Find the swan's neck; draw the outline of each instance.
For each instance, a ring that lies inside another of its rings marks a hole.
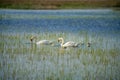
[[[62,47],[64,43],[64,39],[62,37],[61,41],[61,45]]]

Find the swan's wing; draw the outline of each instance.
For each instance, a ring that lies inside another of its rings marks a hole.
[[[50,41],[46,40],[42,40],[35,43],[38,44],[47,44],[45,45],[50,44]]]
[[[76,43],[72,41],[68,41],[70,42],[67,42],[62,46],[67,47],[72,47],[76,45]]]

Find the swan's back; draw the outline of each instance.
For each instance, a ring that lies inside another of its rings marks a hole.
[[[42,40],[35,43],[38,44],[43,44],[48,45],[52,43],[52,41],[46,40]]]
[[[68,41],[70,42],[66,42],[63,46],[64,47],[77,47],[78,45],[78,44],[72,41]]]

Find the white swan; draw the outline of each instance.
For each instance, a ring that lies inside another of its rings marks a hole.
[[[35,40],[35,42],[38,46],[40,44],[49,45],[53,43],[54,42],[47,40],[41,40],[37,42]],[[30,39],[31,43],[33,43],[34,38],[36,40],[38,38],[36,36],[32,36]]]
[[[76,43],[72,41],[67,41],[69,42],[64,43],[64,39],[62,38],[58,38],[58,42],[61,42],[61,47],[65,48],[70,47],[78,47],[79,43]]]

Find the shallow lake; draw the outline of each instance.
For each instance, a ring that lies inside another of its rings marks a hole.
[[[120,74],[120,38],[120,11],[109,9],[100,9],[72,10],[7,10],[1,9],[0,12],[0,80],[120,80],[119,74]],[[59,37],[63,37],[65,42],[69,41],[73,41],[81,44],[77,47],[75,48],[70,47],[65,49],[61,47],[59,42],[57,41]],[[32,44],[30,40],[31,36],[36,36],[37,38],[36,42],[37,41],[46,39],[55,42],[51,45],[36,45],[34,40]],[[90,43],[90,47],[87,47],[88,43]]]

